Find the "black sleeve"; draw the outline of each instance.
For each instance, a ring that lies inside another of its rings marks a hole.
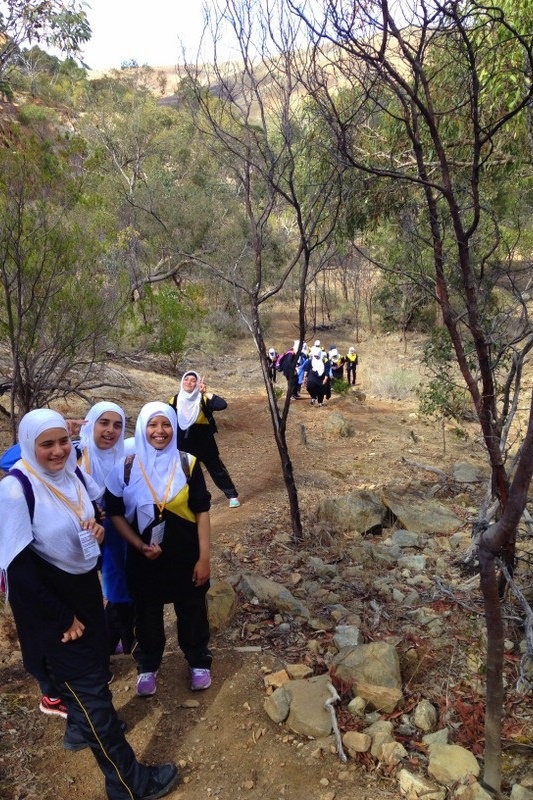
[[[71,625],[75,615],[72,609],[66,606],[42,581],[38,565],[39,559],[27,546],[11,563],[7,570],[9,593],[9,600],[12,606],[16,620],[19,616],[24,617],[38,618],[44,622],[52,623],[59,633],[64,633]]]
[[[113,516],[125,516],[125,505],[122,497],[116,496],[113,494],[106,488],[104,496],[105,500],[106,516],[110,517]]]
[[[206,408],[210,411],[216,411],[225,410],[227,407],[227,402],[221,397],[215,394],[209,399],[204,395],[204,401]]]
[[[189,507],[194,514],[210,510],[211,495],[207,489],[204,476],[199,462],[196,460],[189,481]]]

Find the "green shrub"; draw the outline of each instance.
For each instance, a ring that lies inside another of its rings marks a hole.
[[[343,379],[332,379],[332,391],[336,394],[340,394],[338,395],[344,396],[348,394],[350,390],[350,385]]]

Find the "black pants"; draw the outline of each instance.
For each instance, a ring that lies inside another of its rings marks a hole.
[[[308,393],[313,400],[317,400],[319,404],[323,403],[325,392],[325,386],[321,380],[317,381],[307,379],[307,389]]]
[[[70,727],[77,741],[81,738],[88,743],[99,766],[105,777],[106,792],[109,800],[134,800],[145,793],[151,770],[138,762],[131,747],[125,738],[122,728],[112,703],[112,697],[106,681],[107,675],[103,669],[100,674],[90,674],[61,683],[61,694],[68,707],[67,738]]]
[[[238,492],[232,480],[226,467],[216,452],[203,454],[199,457],[202,464],[204,465],[215,484],[225,495],[229,499],[238,497]]]
[[[173,604],[177,619],[177,631],[178,643],[190,667],[211,668],[212,656],[208,646],[210,635],[206,602],[207,584],[176,600]],[[137,642],[133,652],[139,674],[146,672],[156,672],[160,666],[166,642],[163,613],[164,602],[148,597],[144,597],[135,603],[135,630]]]
[[[356,381],[356,364],[351,365],[353,364],[348,363],[347,366],[347,382],[352,385],[355,385]]]
[[[107,602],[105,609],[106,626],[108,639],[109,654],[113,655],[119,642],[121,642],[123,647],[123,652],[127,654],[131,653],[134,643],[134,610],[132,602],[126,603],[117,603]]]

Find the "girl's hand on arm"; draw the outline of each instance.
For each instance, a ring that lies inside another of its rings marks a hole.
[[[145,545],[138,533],[137,534],[124,516],[111,514],[110,517],[112,523],[116,530],[126,541],[132,548],[144,554],[144,548],[150,547],[149,545]]]
[[[154,560],[158,558],[162,554],[162,550],[159,544],[149,544],[141,543],[140,553],[141,551],[144,556],[150,560]]]
[[[61,641],[64,643],[75,640],[79,638],[83,635],[85,628],[84,624],[79,621],[75,615],[74,619],[70,627],[64,633]]]

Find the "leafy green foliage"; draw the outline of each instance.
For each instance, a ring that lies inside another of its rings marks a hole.
[[[87,218],[89,206],[85,201],[83,182],[72,167],[83,159],[83,146],[79,139],[45,139],[29,130],[19,129],[17,147],[0,149],[0,332],[10,351],[11,410],[20,413],[45,404],[54,398],[93,384],[97,378],[94,366],[103,356],[112,338],[113,322],[120,310],[119,286],[109,285],[104,274],[94,267],[104,250],[105,241],[88,234]]]
[[[423,362],[431,376],[428,382],[418,388],[417,393],[420,411],[424,416],[439,418],[443,417],[457,421],[472,417],[473,408],[471,400],[466,389],[460,380],[449,335],[445,328],[435,328],[425,348]],[[472,368],[474,363],[472,358]]]
[[[188,291],[182,292],[163,285],[156,290],[149,288],[142,302],[146,317],[150,320],[143,328],[150,340],[149,348],[152,352],[168,356],[172,372],[175,373],[178,362],[183,353],[189,329],[206,313],[200,306],[199,298],[193,287]]]

